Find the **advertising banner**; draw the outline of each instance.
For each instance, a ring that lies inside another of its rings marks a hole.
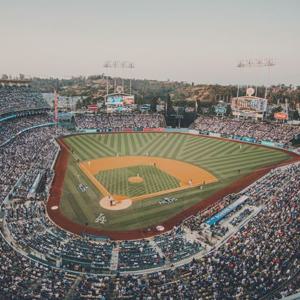
[[[164,130],[164,128],[144,128],[143,131],[146,132],[163,132]]]
[[[199,135],[198,134],[200,133],[196,130],[192,129],[187,131],[191,134]]]
[[[262,140],[261,143],[263,145],[267,146],[274,147],[274,143],[269,141]]]
[[[119,95],[114,95],[112,96],[108,96],[106,100],[106,105],[114,105],[118,106],[123,105],[123,96]]]
[[[133,105],[135,102],[133,94],[132,96],[123,96],[123,104],[126,105]]]
[[[286,120],[288,119],[288,115],[286,113],[282,112],[278,112],[274,114],[274,118],[277,120]]]
[[[267,108],[267,100],[268,99],[249,96],[242,96],[240,97],[232,98],[231,102],[231,106],[232,110],[236,111],[253,112],[265,112]]]
[[[240,140],[253,143],[257,142],[256,141],[256,139],[249,137],[242,137],[242,139]]]
[[[133,128],[123,128],[123,130],[121,131],[126,132],[133,132]]]
[[[168,132],[179,132],[184,133],[189,132],[189,129],[187,128],[165,128],[165,130],[163,131]]]
[[[210,132],[209,135],[215,137],[221,137],[221,134],[220,133]]]
[[[95,112],[99,109],[98,108],[97,104],[92,104],[88,105],[88,110],[91,111]]]

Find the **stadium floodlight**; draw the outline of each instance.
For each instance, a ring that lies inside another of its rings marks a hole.
[[[114,69],[116,73],[117,69],[120,69],[124,70],[127,69],[134,69],[134,63],[129,61],[125,61],[113,60],[114,61],[108,60],[103,65],[104,68],[109,69]],[[114,91],[116,91],[117,84],[116,79],[115,77],[114,79]],[[129,94],[131,94],[131,77],[129,80]],[[106,76],[107,82],[107,95],[108,93],[108,76]],[[122,78],[122,85],[124,91],[124,78]]]
[[[250,67],[270,67],[275,66],[275,63],[273,59],[269,58],[266,58],[262,59],[250,59],[240,60],[237,65],[237,67],[241,68]]]
[[[255,58],[257,59],[248,59],[240,60],[237,65],[238,68],[262,68],[267,67],[269,72],[269,78],[270,76],[270,68],[276,65],[275,61],[271,58],[265,58],[259,59]],[[238,84],[237,91],[237,97],[239,97],[239,86]],[[268,89],[266,86],[265,94],[265,98],[267,97],[267,93]]]
[[[111,62],[110,61],[106,61],[103,66],[105,67],[103,68],[110,68],[111,66]]]

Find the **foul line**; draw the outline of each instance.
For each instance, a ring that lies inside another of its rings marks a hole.
[[[83,172],[92,182],[96,187],[103,195],[104,196],[109,196],[111,195],[107,190],[90,172],[84,165],[85,164],[79,163],[79,166],[80,168]]]

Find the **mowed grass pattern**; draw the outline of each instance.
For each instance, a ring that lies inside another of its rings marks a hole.
[[[111,194],[126,195],[131,197],[158,192],[161,191],[174,188],[179,187],[179,181],[174,177],[164,172],[153,166],[148,166],[136,166],[125,168],[116,169],[103,171],[96,175],[96,177],[107,189]],[[128,182],[128,178],[136,176],[138,175],[143,178],[143,182],[139,183],[132,183]]]
[[[113,212],[102,209],[99,205],[100,194],[78,168],[75,161],[70,157],[69,166],[64,183],[64,191],[61,203],[63,213],[77,222],[82,223],[88,219],[92,227],[120,230],[134,229],[153,225],[163,221],[175,215],[182,210],[198,202],[241,177],[246,175],[255,170],[266,167],[291,158],[288,154],[274,149],[259,147],[249,144],[240,144],[235,142],[183,134],[161,133],[121,133],[119,134],[87,134],[68,137],[64,140],[74,152],[75,157],[82,161],[111,156],[134,155],[146,155],[170,158],[190,163],[205,169],[212,173],[218,178],[219,182],[206,187],[202,190],[198,189],[191,189],[187,191],[176,193],[178,200],[175,204],[162,207],[157,204],[160,198],[155,198],[137,202],[129,209],[117,212]],[[92,220],[101,212],[107,216],[108,221],[105,225],[93,224]],[[78,191],[78,184],[84,181],[90,187],[85,193]],[[116,183],[121,177],[115,174],[112,183],[118,191],[120,183]],[[77,176],[74,175],[75,169]]]
[[[287,159],[288,155],[280,151],[254,146],[256,145],[243,144],[215,139],[182,134],[158,133],[143,133],[129,134],[124,133],[122,134],[94,134],[75,136],[64,139],[70,147],[74,149],[80,160],[87,160],[110,156],[123,155],[146,155],[162,157],[188,162],[212,172],[217,178],[227,178],[232,176],[236,176],[239,170],[243,173],[248,173],[254,169]]]

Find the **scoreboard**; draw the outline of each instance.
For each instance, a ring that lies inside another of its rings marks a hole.
[[[122,96],[118,95],[113,95],[115,96],[108,96],[106,100],[106,105],[117,105],[115,106],[123,105],[123,100]]]
[[[267,99],[263,98],[256,97],[250,96],[243,96],[245,97],[240,97],[232,98],[231,105],[232,110],[237,111],[242,111],[247,112],[245,111],[254,112],[266,112],[267,108]]]
[[[128,95],[117,94],[113,95],[108,95],[106,99],[106,103],[105,104],[109,106],[117,106],[130,105],[134,104],[134,96],[132,95]]]

